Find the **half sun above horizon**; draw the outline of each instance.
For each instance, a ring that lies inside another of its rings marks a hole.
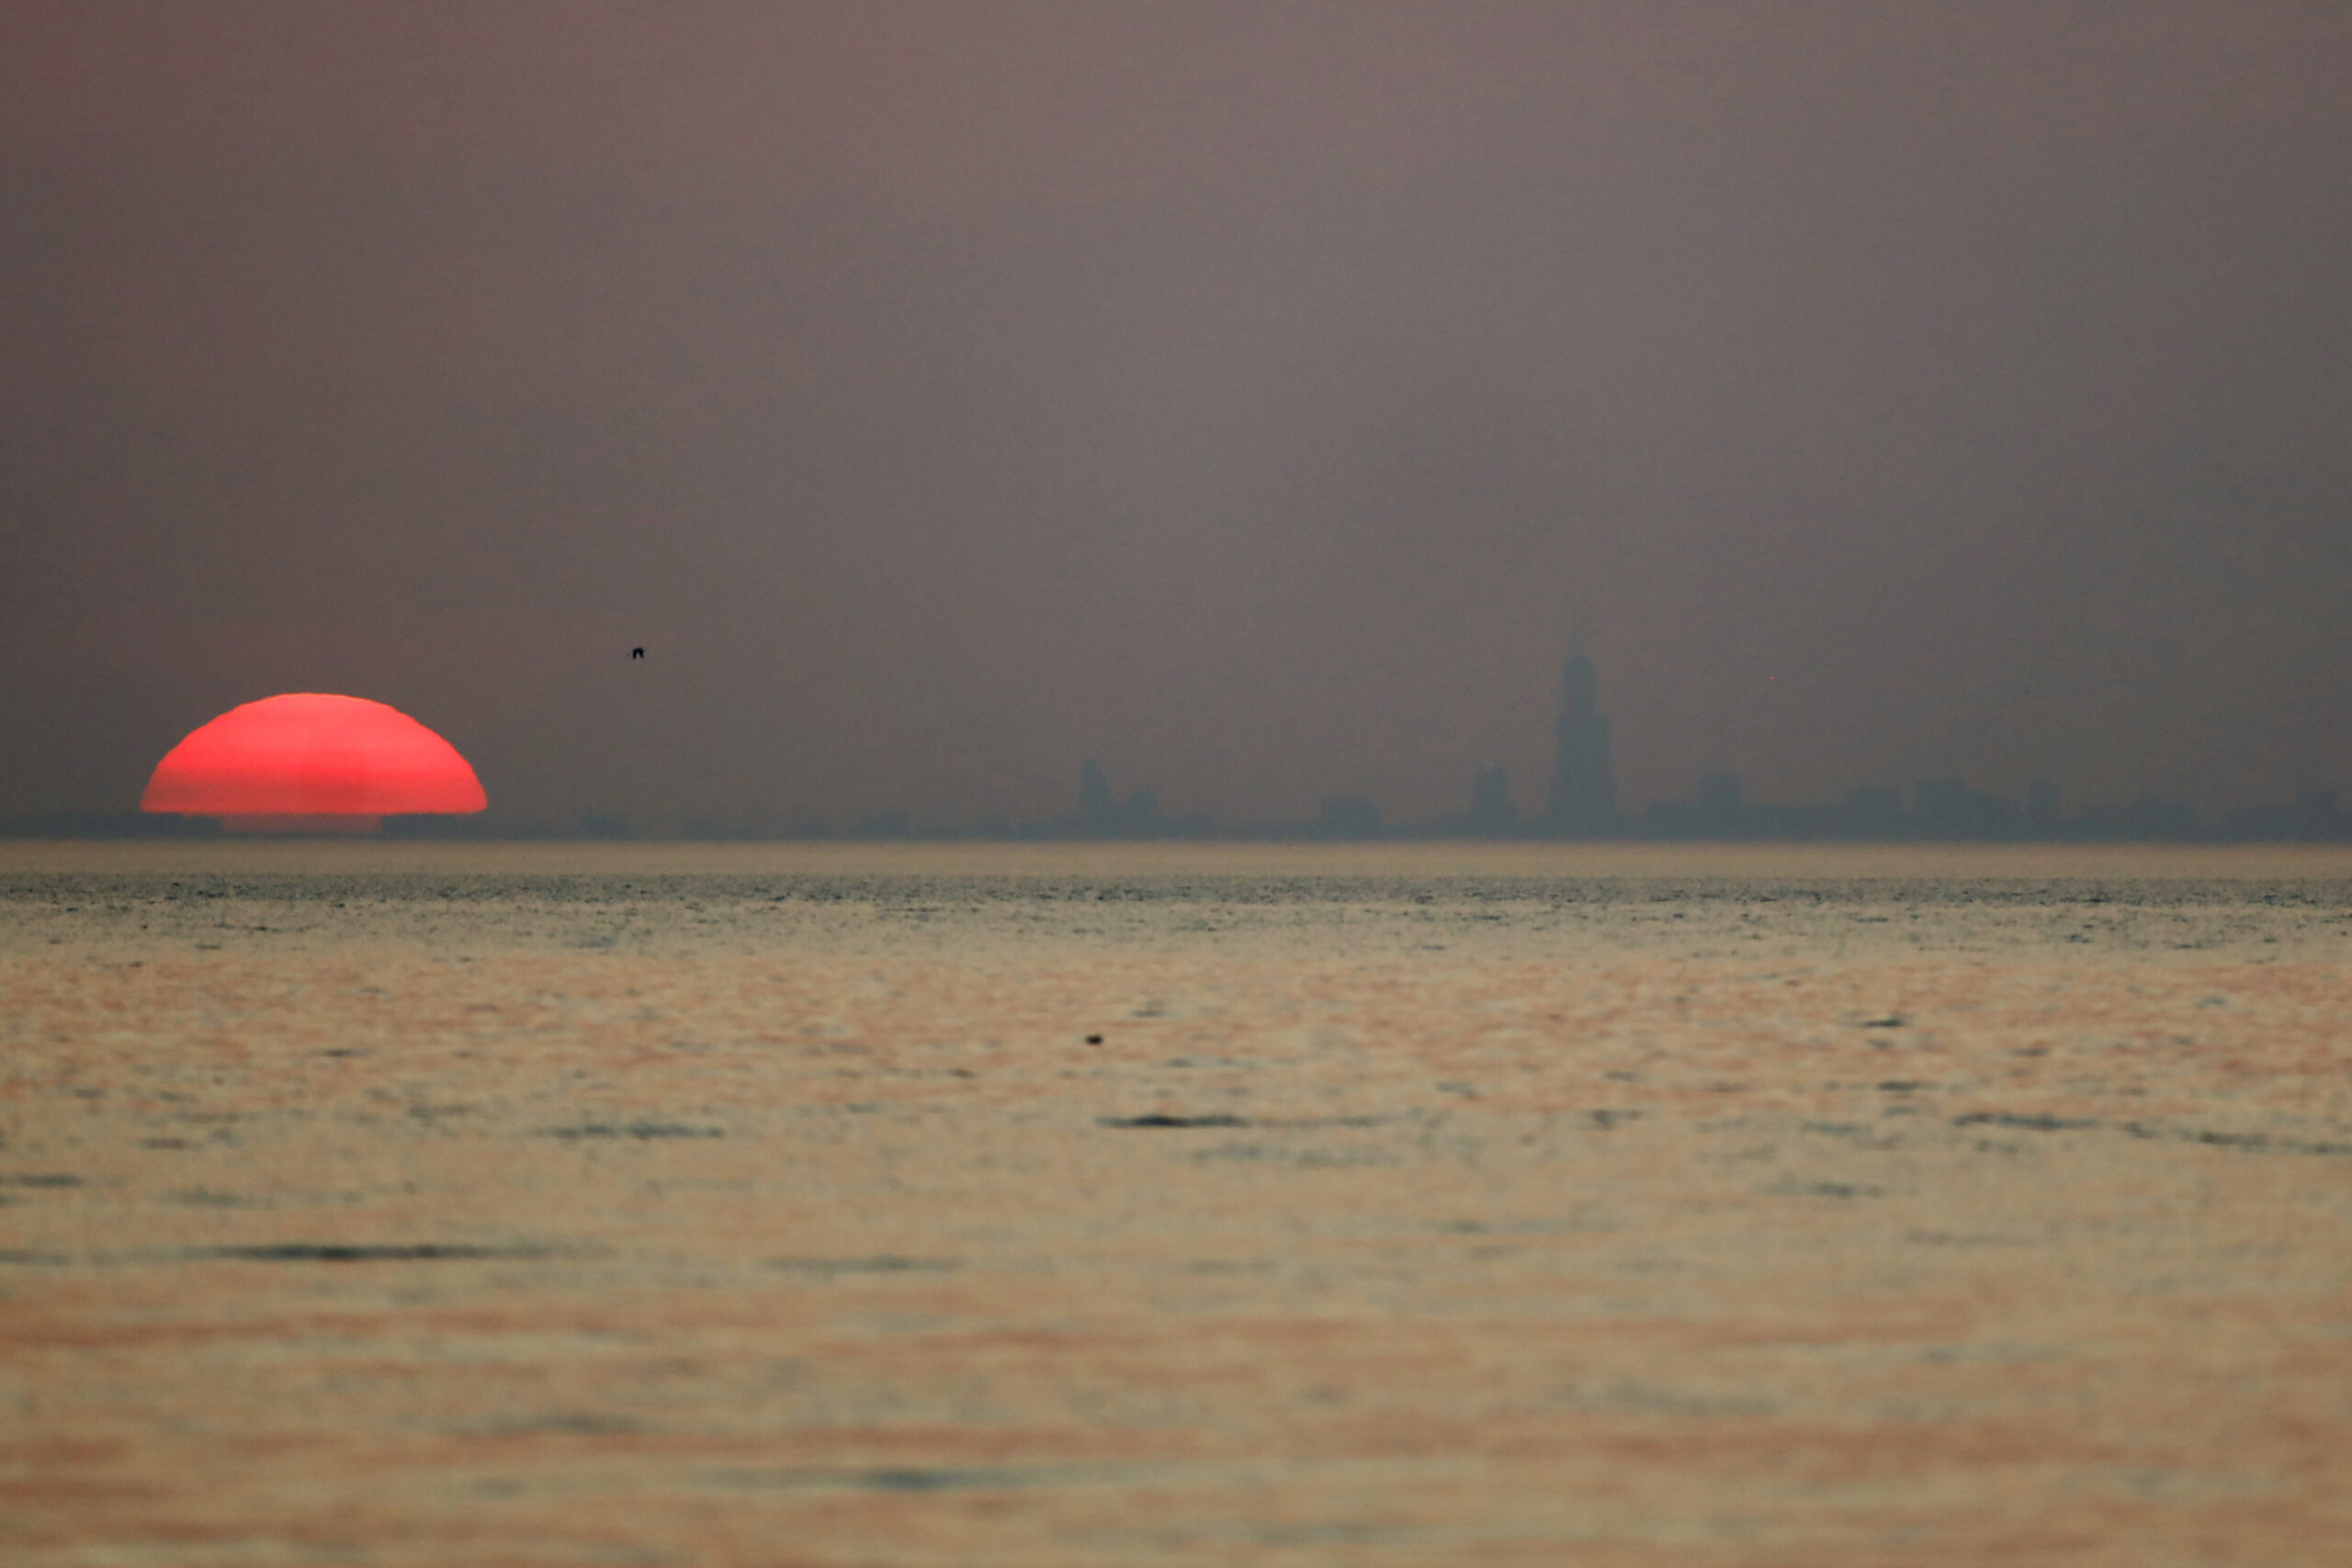
[[[159,761],[141,796],[144,812],[219,818],[230,831],[371,833],[388,815],[476,813],[486,808],[486,795],[470,764],[439,734],[388,705],[345,695],[305,693],[282,694],[234,707],[190,733]]]

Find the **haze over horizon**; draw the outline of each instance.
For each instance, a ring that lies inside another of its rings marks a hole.
[[[1068,808],[1081,758],[1182,812],[1295,818],[1347,791],[1408,818],[1462,807],[1474,766],[1505,764],[1522,810],[1540,804],[1570,625],[1586,628],[1629,807],[1730,768],[1767,801],[1941,775],[2009,792],[2047,777],[2075,800],[2158,791],[2225,809],[2352,780],[2352,9],[2304,4],[1388,6],[9,6],[0,17],[0,814],[126,809],[169,746],[231,705],[285,691],[342,692],[396,705],[455,742],[508,815],[1042,817]]]

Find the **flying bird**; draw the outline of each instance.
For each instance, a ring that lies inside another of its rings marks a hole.
[[[637,647],[632,649],[630,658],[634,660],[642,660],[646,656],[646,649],[642,647]]]

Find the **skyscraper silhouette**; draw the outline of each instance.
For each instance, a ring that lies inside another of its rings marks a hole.
[[[1584,654],[1577,651],[1564,662],[1562,709],[1555,728],[1555,767],[1550,799],[1549,824],[1554,832],[1566,837],[1595,837],[1612,831],[1618,823],[1616,784],[1611,765],[1609,720],[1597,707],[1595,667]]]

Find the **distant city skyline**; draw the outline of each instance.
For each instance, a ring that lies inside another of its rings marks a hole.
[[[2055,784],[2037,781],[2014,798],[1954,777],[1855,784],[1829,802],[1770,804],[1750,800],[1739,773],[1721,769],[1701,774],[1690,795],[1656,799],[1635,813],[1620,809],[1611,753],[1611,721],[1600,704],[1600,669],[1581,649],[1562,662],[1551,772],[1540,811],[1522,812],[1503,764],[1469,767],[1465,808],[1419,819],[1391,819],[1371,795],[1346,791],[1325,795],[1311,817],[1222,822],[1207,812],[1170,812],[1151,786],[1120,794],[1100,761],[1081,761],[1074,811],[1020,820],[1003,814],[926,818],[892,806],[860,813],[840,823],[811,818],[762,823],[702,817],[660,822],[606,810],[558,825],[491,810],[476,821],[433,817],[389,819],[393,836],[746,839],[976,839],[1051,840],[1482,839],[1500,840],[1894,840],[2037,841],[2284,840],[2320,841],[2352,839],[2352,817],[2335,788],[2315,785],[2278,801],[2208,816],[2194,804],[2144,790],[2126,800],[2067,805]],[[0,836],[168,836],[215,831],[206,819],[162,820],[115,814],[52,813],[0,819]]]

